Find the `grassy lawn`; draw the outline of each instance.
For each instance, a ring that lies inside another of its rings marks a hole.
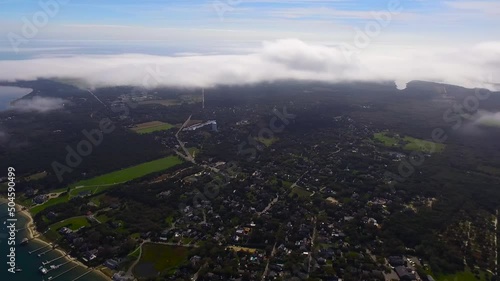
[[[310,197],[312,193],[300,187],[297,186],[296,185],[290,193],[289,196],[293,196],[295,194],[302,198],[308,198]]]
[[[30,212],[33,216],[35,215],[46,208],[52,206],[62,203],[66,202],[70,199],[69,198],[68,194],[63,194],[63,195],[56,198],[51,199],[44,203],[45,204],[38,205],[34,207],[29,210]]]
[[[183,162],[178,156],[170,156],[127,168],[75,183],[70,186],[71,188],[70,193],[47,201],[46,203],[34,207],[29,210],[34,215],[35,215],[46,208],[54,205],[66,202],[72,197],[76,196],[81,192],[89,190],[94,194],[104,191],[112,186],[116,184],[123,183],[129,181],[148,175],[148,174],[164,170],[175,166]]]
[[[140,251],[140,247],[137,247],[134,251],[129,254],[128,257],[135,259],[139,258]]]
[[[81,227],[90,226],[90,224],[86,218],[87,217],[81,216],[79,217],[75,217],[64,220],[60,222],[55,223],[50,226],[50,230],[47,231],[44,235],[44,236],[52,241],[56,241],[62,237],[58,232],[59,228],[66,227],[74,231],[75,231],[81,228]]]
[[[483,281],[487,280],[486,277],[490,275],[487,275],[489,274],[482,271],[480,273],[480,279],[477,279],[474,275],[470,270],[466,270],[466,271],[461,272],[451,275],[446,275],[440,276],[435,280],[440,281]]]
[[[82,187],[100,186],[117,184],[122,183],[136,179],[155,172],[162,171],[182,163],[183,162],[179,157],[175,156],[171,156],[141,164],[106,174],[90,179],[81,181],[71,185],[71,187]],[[79,188],[71,192],[75,195],[83,190]]]
[[[134,269],[134,275],[138,277],[145,275],[149,275],[148,273],[144,274],[140,268],[147,269],[143,265],[151,265],[157,273],[160,273],[169,270],[175,269],[182,264],[187,261],[188,254],[189,250],[184,247],[173,246],[158,244],[147,243],[143,245],[142,254],[139,262]]]
[[[140,134],[147,134],[158,131],[168,130],[174,127],[173,125],[166,123],[158,121],[151,121],[153,122],[149,122],[136,125],[132,130],[137,133]]]
[[[170,106],[179,105],[183,102],[182,101],[174,99],[165,99],[161,100],[155,100],[143,101],[139,103],[142,104],[157,104],[165,106]]]
[[[496,120],[491,119],[489,120],[484,120],[479,122],[480,125],[487,127],[493,127],[500,128],[500,122]]]
[[[382,143],[386,146],[390,146],[389,147],[397,145],[399,143],[399,139],[397,138],[388,136],[387,133],[381,132],[383,133],[378,133],[374,134],[374,139]]]
[[[110,218],[105,214],[99,214],[96,218],[99,222],[104,223],[110,220]]]
[[[74,231],[75,231],[81,228],[81,227],[90,226],[90,224],[85,216],[78,216],[80,217],[75,217],[64,220],[60,222],[55,223],[50,226],[51,229],[56,231],[62,227],[66,227]]]
[[[487,174],[494,175],[500,175],[500,168],[497,168],[489,166],[480,166],[479,165],[478,170]]]
[[[379,142],[388,147],[401,147],[400,143],[406,143],[402,147],[405,150],[426,152],[427,153],[439,153],[444,150],[446,146],[445,144],[437,143],[433,142],[406,136],[402,138],[396,135],[391,136],[386,132],[383,132],[374,134],[374,139]]]
[[[271,138],[255,138],[255,140],[263,144],[267,147],[268,147],[275,143],[275,142],[279,141],[279,138],[275,137]]]
[[[442,152],[445,148],[445,144],[437,143],[429,141],[427,141],[406,136],[403,140],[408,143],[404,146],[405,151],[406,150],[412,150],[425,152],[429,153],[433,153],[437,152],[438,153]]]

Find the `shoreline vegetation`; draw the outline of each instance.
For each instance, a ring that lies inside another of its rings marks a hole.
[[[31,241],[34,240],[39,243],[52,246],[52,242],[47,241],[51,241],[42,235],[44,234],[38,232],[36,229],[33,217],[29,211],[29,209],[22,205],[16,203],[16,207],[18,214],[26,218],[26,223],[24,226],[27,232],[27,239]],[[74,264],[87,269],[92,270],[92,272],[97,274],[106,280],[112,280],[112,278],[100,270],[101,269],[89,267],[70,255],[64,250],[60,248],[55,248],[54,250],[63,256],[65,260],[69,261]],[[8,201],[5,197],[0,196],[0,203]],[[45,238],[46,240],[42,239]]]

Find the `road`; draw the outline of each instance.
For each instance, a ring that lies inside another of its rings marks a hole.
[[[270,257],[269,257],[264,271],[262,276],[261,281],[264,281],[269,269],[269,265],[271,260],[274,256],[276,252],[276,248],[277,242],[275,242],[275,243],[272,250]]]
[[[276,198],[275,198],[265,207],[263,211],[257,213],[257,216],[260,216],[265,213],[277,202],[278,202],[279,198],[279,194],[277,194]]]
[[[309,254],[308,269],[307,273],[308,279],[311,270],[313,253],[314,251],[314,242],[316,238],[317,233],[317,229],[316,225],[317,223],[317,219],[315,216],[313,220],[314,221],[314,225],[313,232],[311,237],[311,241]]]

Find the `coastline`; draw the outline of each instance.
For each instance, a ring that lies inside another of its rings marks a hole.
[[[37,231],[35,225],[34,220],[32,216],[29,212],[29,209],[22,205],[16,203],[16,207],[18,214],[28,219],[25,226],[27,231],[27,238],[30,240],[34,240],[39,243],[52,246],[52,244],[42,239],[38,238],[38,237],[43,235]],[[54,250],[63,256],[65,260],[69,261],[74,264],[87,269],[92,270],[92,272],[97,274],[106,280],[112,280],[112,278],[108,276],[98,269],[89,267],[70,255],[64,250],[60,248],[55,248]],[[7,201],[4,197],[0,196],[0,203]]]

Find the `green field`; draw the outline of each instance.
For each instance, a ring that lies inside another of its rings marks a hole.
[[[480,171],[487,174],[494,175],[500,175],[500,168],[490,167],[492,166],[479,166],[478,169]]]
[[[378,133],[374,134],[374,139],[380,142],[384,145],[388,147],[400,147],[403,142],[405,144],[401,147],[405,150],[418,151],[429,153],[439,153],[445,150],[446,145],[441,143],[437,143],[407,136],[403,138],[397,135],[391,136],[386,132],[381,132],[383,133]]]
[[[163,158],[159,159],[127,168],[117,171],[106,174],[86,180],[81,181],[71,185],[70,187],[77,188],[71,192],[75,195],[84,190],[82,187],[91,187],[111,185],[122,183],[136,179],[155,172],[162,171],[182,163],[183,161],[177,156],[170,156]]]
[[[310,197],[312,193],[300,187],[297,186],[296,185],[290,193],[289,196],[294,196],[292,195],[296,194],[301,198],[308,198]]]
[[[44,232],[44,236],[52,241],[56,241],[62,237],[59,233],[58,230],[63,227],[66,227],[74,231],[78,230],[82,227],[90,226],[89,222],[85,216],[81,216],[79,217],[75,217],[64,220],[60,222],[55,223],[51,225],[49,230],[45,233]]]
[[[437,143],[406,136],[403,140],[407,143],[404,147],[405,150],[413,150],[425,152],[430,153],[435,153],[435,152],[439,153],[445,150],[446,145],[445,145],[441,143]]]
[[[272,138],[255,138],[255,140],[263,144],[267,147],[271,146],[273,144],[278,141],[279,141],[279,138],[274,137]]]
[[[46,208],[52,206],[62,203],[66,202],[70,199],[69,198],[68,194],[61,194],[63,195],[56,198],[51,199],[44,203],[45,204],[38,205],[34,207],[29,210],[30,212],[33,216],[35,215]]]
[[[476,278],[472,272],[468,270],[466,271],[461,272],[451,275],[446,275],[440,276],[435,280],[440,281],[485,281],[490,279],[488,278],[486,280],[487,274],[489,278],[489,273],[481,272],[480,275],[480,279]]]
[[[81,216],[79,217],[75,217],[64,220],[60,222],[55,223],[50,226],[51,229],[56,231],[63,227],[66,227],[74,231],[75,231],[81,228],[81,227],[90,226],[89,222],[85,216]]]
[[[147,243],[143,245],[141,258],[139,262],[133,270],[136,277],[151,276],[155,276],[159,273],[172,270],[176,268],[187,261],[189,251],[188,248],[183,247],[158,244]]]
[[[30,212],[35,215],[46,208],[57,204],[67,202],[72,197],[76,196],[81,192],[90,190],[94,194],[104,191],[114,185],[130,181],[147,175],[156,172],[168,169],[182,163],[184,161],[175,155],[163,158],[127,168],[75,183],[69,186],[71,189],[69,195],[65,195],[52,199],[41,205],[36,206],[30,209]]]
[[[379,141],[385,145],[386,146],[394,146],[398,144],[399,140],[398,138],[388,136],[387,133],[378,133],[374,134],[374,139]]]
[[[168,130],[174,127],[174,126],[168,123],[161,122],[157,121],[152,121],[154,122],[149,122],[136,125],[132,130],[137,133],[140,134],[147,134],[158,131]]]

